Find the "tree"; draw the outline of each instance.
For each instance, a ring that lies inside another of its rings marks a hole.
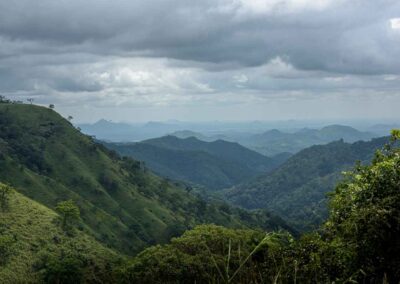
[[[31,105],[33,103],[34,99],[32,98],[28,98],[27,100]]]
[[[74,222],[79,220],[80,216],[80,210],[72,200],[66,200],[68,201],[59,202],[56,207],[56,211],[61,215],[62,222],[61,220],[61,226],[63,230],[67,229]]]
[[[43,278],[44,283],[83,283],[85,262],[81,258],[79,255],[75,255],[69,252],[68,254],[58,256],[56,255],[50,255],[46,262],[43,270],[42,268]]]
[[[354,256],[348,265],[350,275],[359,272],[360,282],[376,283],[380,282],[395,283],[399,283],[400,279],[400,186],[400,148],[395,146],[400,137],[400,130],[393,130],[391,141],[383,150],[377,152],[371,165],[367,166],[358,165],[353,171],[347,173],[347,179],[337,186],[335,194],[331,201],[331,212],[327,227],[335,242],[345,244],[346,249]]]
[[[67,117],[68,121],[72,121],[73,117],[73,116],[70,115]]]
[[[12,190],[10,186],[2,183],[0,183],[0,206],[3,212],[8,208],[9,202],[9,195],[11,194]]]
[[[49,107],[50,109],[54,109],[55,107],[55,105],[54,104],[50,104]]]

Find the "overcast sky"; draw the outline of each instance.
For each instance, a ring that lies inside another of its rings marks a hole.
[[[396,0],[141,0],[11,0],[0,0],[0,93],[14,99],[25,100],[33,97],[38,104],[54,103],[63,115],[72,114],[77,121],[93,121],[103,118],[119,121],[138,121],[176,119],[185,120],[254,120],[358,118],[400,119],[400,1]]]

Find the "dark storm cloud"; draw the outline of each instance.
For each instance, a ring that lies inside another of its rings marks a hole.
[[[25,41],[28,46],[23,52],[44,53],[71,53],[79,51],[96,54],[105,54],[125,56],[136,55],[155,57],[166,57],[203,62],[221,63],[232,62],[242,66],[259,66],[278,56],[282,57],[299,69],[361,74],[400,73],[400,63],[394,58],[400,58],[399,37],[391,34],[387,27],[389,18],[400,15],[400,5],[399,1],[377,0],[334,1],[324,9],[313,8],[312,1],[297,1],[301,3],[311,3],[296,9],[296,1],[271,1],[270,9],[262,10],[264,6],[257,0],[255,5],[249,5],[244,1],[185,1],[181,0],[161,1],[106,1],[102,0],[78,1],[55,1],[51,0],[32,1],[26,0],[4,1],[0,2],[0,34],[5,41]]]

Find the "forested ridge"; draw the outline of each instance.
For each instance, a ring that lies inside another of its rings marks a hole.
[[[327,203],[327,195],[342,177],[342,172],[352,168],[357,161],[365,164],[370,162],[375,151],[381,148],[390,140],[387,136],[366,141],[360,141],[350,144],[341,140],[324,145],[316,145],[303,150],[293,156],[272,172],[263,174],[247,182],[242,183],[224,191],[225,197],[234,204],[247,208],[267,208],[274,211],[284,218],[300,231],[315,229],[326,220],[328,214]]]
[[[136,143],[110,143],[102,142],[105,146],[117,152],[122,155],[134,158],[145,162],[148,167],[160,175],[173,179],[180,180],[200,185],[212,190],[217,190],[229,187],[248,180],[262,173],[269,172],[281,164],[280,159],[269,158],[235,143],[219,140],[211,142],[204,142],[194,137],[190,137],[182,139],[174,136],[165,136],[155,139],[151,139]]]

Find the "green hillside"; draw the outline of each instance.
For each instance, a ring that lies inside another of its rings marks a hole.
[[[293,156],[281,166],[272,172],[258,177],[251,181],[234,187],[225,192],[226,198],[235,204],[248,208],[267,208],[276,212],[299,230],[308,230],[322,223],[327,218],[326,193],[330,192],[341,176],[342,171],[354,165],[356,161],[369,161],[376,149],[380,148],[387,142],[388,138],[378,138],[368,142],[358,142],[351,144],[339,141],[324,145],[313,146],[304,150]]]
[[[138,143],[104,143],[105,146],[116,151],[122,155],[132,157],[136,159],[144,161],[148,167],[158,174],[176,180],[183,180],[192,183],[201,185],[211,189],[219,189],[229,187],[247,180],[259,174],[270,171],[283,161],[280,157],[275,160],[264,156],[235,143],[219,140],[212,142],[205,142],[193,137],[182,139],[172,136],[164,136],[164,137],[148,140]]]
[[[118,260],[117,254],[99,243],[89,236],[78,230],[68,234],[62,230],[56,221],[58,216],[54,211],[14,191],[10,195],[8,209],[0,212],[0,283],[39,283],[44,282],[55,283],[61,279],[84,279],[85,282],[96,283],[112,282],[112,264]],[[61,283],[73,283],[71,282],[61,281]]]
[[[38,106],[2,103],[0,107],[0,180],[9,183],[25,195],[51,208],[61,201],[71,199],[80,207],[84,230],[98,240],[124,253],[133,254],[149,244],[163,242],[197,224],[206,223],[213,223],[233,227],[240,227],[246,225],[275,228],[285,224],[278,219],[265,214],[251,214],[230,208],[224,204],[207,204],[200,198],[194,196],[185,189],[177,186],[148,172],[139,162],[126,158],[122,159],[116,154],[97,144],[89,137],[82,134],[53,110]]]
[[[303,234],[301,238],[295,239],[286,232],[264,232],[251,230],[234,230],[216,226],[199,226],[174,239],[167,245],[149,247],[133,259],[125,269],[126,283],[277,283],[281,284],[292,283],[399,283],[400,279],[400,154],[400,150],[392,144],[376,154],[369,166],[358,166],[348,171],[346,178],[342,179],[330,196],[330,207],[328,220],[314,232]],[[400,130],[393,131],[392,141],[400,139]],[[358,145],[358,150],[368,145]]]

